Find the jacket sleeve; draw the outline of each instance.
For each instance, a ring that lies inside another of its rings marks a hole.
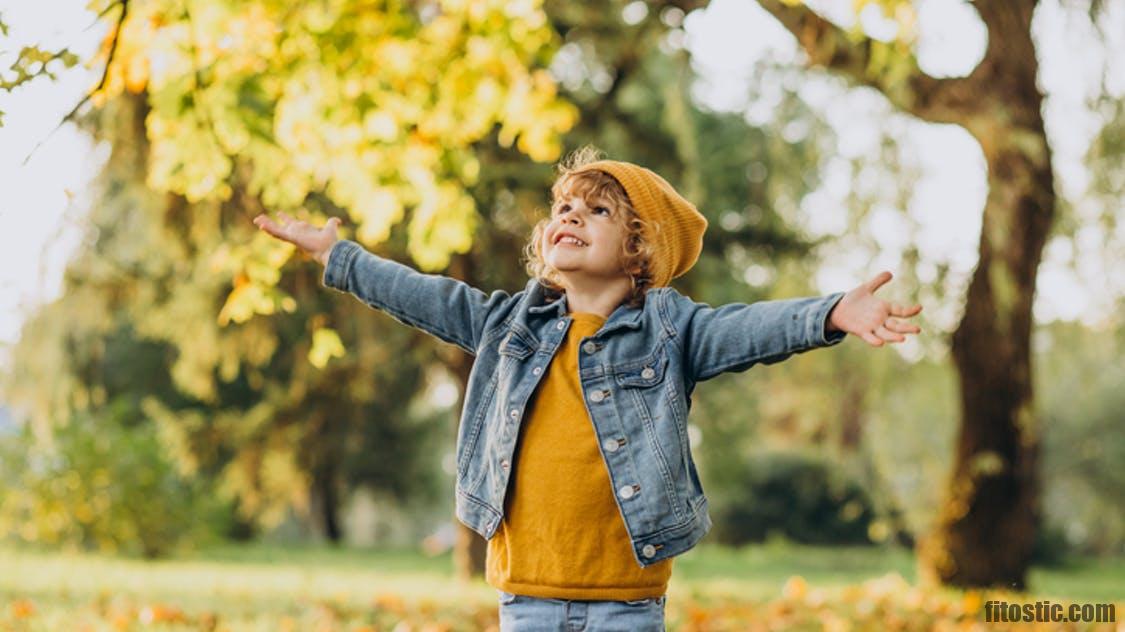
[[[663,318],[681,345],[687,378],[693,382],[703,381],[724,372],[741,372],[758,363],[771,364],[783,360],[796,353],[837,344],[845,338],[845,332],[825,332],[828,314],[845,293],[841,292],[821,297],[756,302],[751,304],[733,303],[715,307],[694,301],[669,287],[665,294]]]
[[[326,287],[349,293],[368,305],[385,312],[400,322],[420,329],[442,340],[456,345],[474,356],[484,334],[489,315],[509,298],[509,293],[498,290],[489,295],[459,280],[440,275],[422,273],[406,265],[373,254],[354,241],[341,239],[331,249],[321,282]]]

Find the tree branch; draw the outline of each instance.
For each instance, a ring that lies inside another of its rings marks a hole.
[[[973,94],[980,94],[976,90],[974,75],[963,78],[933,78],[919,68],[915,57],[911,54],[895,63],[903,65],[889,68],[873,68],[873,57],[886,52],[889,58],[902,53],[877,49],[894,45],[867,38],[857,41],[844,30],[823,18],[804,5],[791,5],[781,0],[758,0],[759,4],[776,18],[796,39],[809,58],[810,65],[821,66],[843,73],[857,83],[878,89],[897,107],[918,117],[932,122],[964,124],[967,115],[979,106]]]
[[[60,121],[53,130],[28,153],[21,163],[21,167],[26,165],[36,151],[65,123],[74,119],[79,109],[91,99],[93,95],[103,88],[107,80],[109,71],[116,53],[121,30],[127,16],[129,0],[121,0],[110,5],[98,15],[99,19],[106,14],[112,7],[120,5],[122,10],[116,21],[113,33],[113,37],[105,66],[100,79],[96,87],[85,95]]]

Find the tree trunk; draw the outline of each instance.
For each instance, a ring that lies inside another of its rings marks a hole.
[[[319,514],[322,529],[328,541],[335,545],[341,544],[342,532],[339,522],[339,500],[335,480],[335,467],[330,463],[324,463],[317,468],[314,481],[316,502],[315,509]]]
[[[994,130],[993,144],[982,142],[988,163],[990,190],[982,224],[979,262],[969,286],[964,315],[951,343],[960,381],[962,421],[956,447],[955,462],[935,532],[920,545],[919,556],[926,577],[957,586],[1003,585],[1023,590],[1039,518],[1038,435],[1033,405],[1030,341],[1036,272],[1054,213],[1055,195],[1045,134],[1040,116],[1038,93],[1018,103],[1010,92],[1008,106],[1016,117],[1034,119],[1034,127]],[[996,145],[996,138],[1014,140]],[[1019,138],[1031,142],[1019,147]]]
[[[957,586],[1002,586],[1024,588],[1039,516],[1038,439],[1033,404],[1030,338],[1037,267],[1055,212],[1056,201],[1050,152],[1041,115],[1042,96],[1037,87],[1037,57],[1030,26],[1037,0],[979,0],[973,3],[988,31],[988,46],[984,59],[968,77],[940,79],[924,74],[913,57],[896,61],[898,72],[886,72],[873,54],[882,44],[870,41],[856,43],[854,38],[808,9],[780,0],[757,0],[795,36],[813,65],[827,66],[881,91],[894,105],[927,121],[963,125],[979,142],[987,162],[989,191],[982,223],[978,264],[968,289],[964,316],[952,338],[952,350],[960,381],[961,420],[954,465],[934,531],[918,543],[919,576]]]
[[[1039,518],[1039,439],[1033,404],[1031,353],[1032,312],[1038,264],[1055,214],[1056,199],[1050,153],[1041,113],[1042,96],[1036,84],[1037,64],[1029,29],[1034,3],[1010,4],[979,3],[978,8],[989,29],[990,55],[976,72],[978,83],[991,88],[982,105],[965,125],[981,144],[988,166],[989,193],[983,216],[978,263],[969,286],[964,315],[952,338],[952,350],[960,381],[962,419],[952,473],[934,532],[919,546],[922,576],[956,586],[1005,586],[1024,590]]]

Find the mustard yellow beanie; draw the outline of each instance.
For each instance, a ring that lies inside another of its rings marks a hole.
[[[651,268],[653,287],[665,286],[673,279],[684,274],[695,264],[702,250],[702,237],[709,223],[693,204],[684,198],[663,178],[651,170],[631,163],[608,160],[601,160],[584,165],[574,170],[573,174],[594,170],[604,171],[612,176],[623,186],[638,215],[650,226],[643,238],[655,246]]]

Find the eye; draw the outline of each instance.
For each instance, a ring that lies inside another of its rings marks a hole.
[[[611,214],[610,213],[609,209],[603,206],[599,206],[594,209],[595,213],[601,212],[607,215]]]
[[[556,208],[556,214],[560,214],[567,211],[571,210],[571,206],[568,204],[562,204]]]

